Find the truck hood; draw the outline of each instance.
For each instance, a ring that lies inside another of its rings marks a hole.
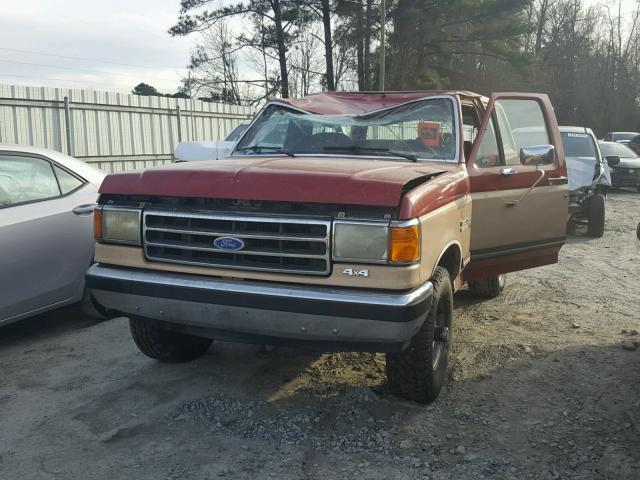
[[[457,165],[443,162],[421,163],[375,160],[365,158],[305,157],[285,158],[281,157],[237,158],[232,159],[174,164],[150,169],[112,174],[106,177],[99,192],[105,194],[213,198],[362,205],[397,206],[404,191],[445,172],[457,169]]]
[[[611,186],[610,172],[606,162],[601,162],[596,174],[597,163],[597,159],[592,157],[566,157],[567,172],[570,191],[575,191],[585,187],[588,188],[599,184],[609,186]]]

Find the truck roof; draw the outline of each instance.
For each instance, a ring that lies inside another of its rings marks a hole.
[[[453,96],[458,95],[468,97],[483,98],[478,94],[466,91],[450,90],[441,91],[365,92],[324,92],[309,95],[301,99],[278,99],[271,102],[290,105],[310,113],[329,115],[358,115],[394,106],[435,96]]]

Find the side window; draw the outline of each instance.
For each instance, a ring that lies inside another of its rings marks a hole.
[[[40,158],[16,155],[8,155],[0,154],[0,207],[52,198],[60,195],[60,190],[51,164],[47,161]]]
[[[53,166],[62,194],[64,195],[73,191],[80,187],[84,182],[78,178],[64,170],[56,165]]]
[[[467,138],[466,131],[464,140],[473,142],[475,139],[475,135],[479,127],[479,123],[476,114],[474,106],[470,104],[462,104],[461,108],[463,125],[465,127],[464,130],[468,130],[471,135]]]
[[[494,119],[492,118],[488,125],[480,143],[474,164],[479,167],[493,167],[502,165],[499,149],[494,126]]]
[[[505,99],[496,101],[495,110],[504,151],[505,165],[520,165],[520,149],[529,147],[549,144],[550,142],[546,124],[541,106],[536,100],[526,99]]]

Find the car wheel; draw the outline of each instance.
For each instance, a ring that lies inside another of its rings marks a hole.
[[[423,403],[430,403],[438,397],[444,383],[447,368],[453,313],[453,293],[450,276],[447,270],[441,267],[437,267],[431,280],[433,287],[432,305],[420,330],[416,333],[407,349],[399,353],[388,353],[386,357],[386,371],[388,383],[391,391],[395,394],[408,400]]]
[[[506,284],[506,274],[500,274],[494,276],[468,282],[470,292],[474,297],[483,298],[495,298],[501,294]]]
[[[597,194],[589,199],[588,210],[588,235],[592,237],[601,237],[604,235],[605,217],[605,197],[601,194]]]
[[[140,351],[149,357],[164,362],[173,363],[190,361],[204,355],[214,340],[186,334],[161,328],[148,320],[134,317],[130,319],[130,328],[132,336],[136,344]]]

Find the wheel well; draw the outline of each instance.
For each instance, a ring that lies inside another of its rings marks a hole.
[[[460,272],[461,268],[461,252],[459,246],[456,244],[451,244],[445,251],[441,256],[439,260],[437,265],[446,268],[450,274],[452,282],[453,282]]]

